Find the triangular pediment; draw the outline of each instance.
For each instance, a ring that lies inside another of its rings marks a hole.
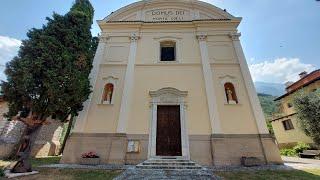
[[[182,21],[205,20],[217,19],[222,20],[229,20],[238,19],[225,11],[210,4],[201,1],[193,0],[144,0],[131,4],[120,9],[114,12],[108,16],[102,21],[107,22],[123,22],[132,21],[151,22],[174,21]]]

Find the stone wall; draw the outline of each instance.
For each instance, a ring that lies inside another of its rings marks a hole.
[[[32,156],[38,157],[51,156],[57,155],[60,148],[60,142],[59,142],[62,132],[63,127],[63,123],[56,120],[48,120],[49,124],[44,125],[40,128],[36,139],[34,144],[32,148]],[[6,158],[17,151],[18,145],[26,127],[22,122],[18,121],[6,121],[2,132],[0,135],[0,158]]]
[[[19,143],[21,137],[24,132],[26,125],[23,123],[19,121],[6,121],[1,134],[0,135],[0,158],[5,158],[9,157],[12,153],[16,152],[17,148],[17,146]]]
[[[3,114],[7,112],[8,111],[8,107],[6,101],[5,103],[1,97],[0,95],[0,136],[6,123],[6,121],[4,117],[3,119]]]
[[[59,142],[62,133],[63,127],[63,123],[57,120],[48,120],[50,124],[42,126],[39,130],[37,138],[32,148],[32,156],[39,157],[51,156],[58,155],[59,151],[61,147],[60,140]]]

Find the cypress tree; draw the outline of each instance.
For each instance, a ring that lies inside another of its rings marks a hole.
[[[20,120],[26,124],[27,128],[17,154],[19,158],[11,172],[24,172],[31,171],[31,166],[28,160],[30,155],[32,142],[37,135],[37,129],[43,125],[48,117],[54,117],[64,122],[68,116],[76,116],[79,111],[83,108],[82,104],[88,97],[90,93],[90,86],[88,77],[92,66],[92,61],[96,46],[96,39],[92,37],[90,30],[93,20],[94,10],[89,0],[76,0],[68,13],[61,15],[54,13],[52,18],[46,18],[48,22],[39,29],[31,29],[27,34],[27,39],[23,41],[22,45],[17,56],[11,62],[7,63],[5,72],[7,76],[7,81],[1,84],[5,98],[8,102],[9,111],[5,116],[12,120]]]

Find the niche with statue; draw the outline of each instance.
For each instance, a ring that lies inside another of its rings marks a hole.
[[[228,82],[224,84],[225,92],[226,97],[228,105],[229,104],[238,104],[238,101],[234,85],[232,83]]]

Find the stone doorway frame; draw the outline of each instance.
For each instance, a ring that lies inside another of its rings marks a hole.
[[[163,105],[167,106],[174,105],[180,106],[180,114],[181,136],[181,144],[182,156],[170,156],[170,158],[176,158],[181,159],[190,160],[189,141],[187,129],[186,106],[185,98],[189,93],[186,91],[181,91],[177,89],[168,87],[169,88],[163,88],[157,91],[150,91],[149,94],[152,99],[150,103],[151,105],[151,116],[149,130],[149,136],[148,155],[148,159],[164,158],[164,157],[156,155],[156,147],[157,125],[157,110],[158,106]]]

